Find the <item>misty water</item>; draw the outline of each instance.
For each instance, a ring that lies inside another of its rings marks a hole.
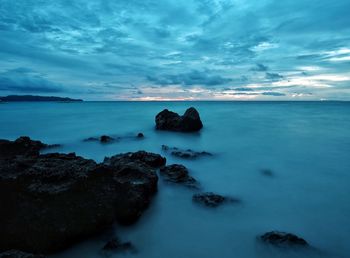
[[[135,225],[128,227],[116,226],[112,229],[52,257],[63,258],[131,257],[150,258],[191,258],[236,257],[240,258],[321,257],[350,257],[350,103],[344,102],[84,102],[80,103],[8,103],[0,105],[0,138],[13,139],[23,135],[52,144],[57,143],[63,146],[51,151],[66,152],[75,152],[79,155],[100,162],[104,157],[124,152],[144,150],[162,154],[167,157],[167,164],[180,163],[188,167],[192,176],[199,181],[203,190],[231,196],[241,200],[240,204],[230,204],[213,209],[198,206],[192,202],[192,195],[195,191],[182,186],[169,184],[159,180],[159,190],[149,208]],[[155,131],[154,116],[165,108],[181,113],[191,106],[197,107],[205,127],[198,133],[189,134]],[[310,250],[286,250],[263,245],[257,241],[257,236],[271,230],[278,230],[294,233],[308,241],[314,248]],[[191,160],[184,160],[170,156],[160,149],[163,144],[175,147],[212,152],[214,156]],[[131,241],[137,249],[137,253],[104,254],[101,249],[114,235],[125,241]],[[121,138],[116,143],[102,144],[96,142],[83,142],[83,139],[104,134]],[[138,132],[144,133],[145,139],[134,139]],[[263,174],[263,170],[270,170],[272,175]]]

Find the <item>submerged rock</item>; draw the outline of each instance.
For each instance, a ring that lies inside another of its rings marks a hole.
[[[55,153],[40,155],[37,150],[38,143],[26,139],[28,150],[22,144],[17,148],[11,147],[11,155],[0,155],[0,219],[0,251],[15,249],[33,253],[51,253],[67,247],[76,242],[100,231],[111,225],[116,221],[125,224],[130,224],[136,221],[149,204],[153,195],[157,190],[157,177],[156,168],[165,165],[165,159],[159,155],[142,151],[117,155],[106,159],[103,163],[99,164],[94,161],[77,156],[73,153],[67,154],[61,154]],[[10,146],[19,144],[17,141],[5,144]]]
[[[107,251],[118,252],[136,252],[136,248],[134,246],[131,242],[121,242],[118,238],[114,238],[107,242],[103,248],[103,250]]]
[[[262,175],[269,177],[273,177],[274,175],[273,171],[269,169],[263,169],[260,171]]]
[[[217,207],[223,204],[233,202],[241,202],[237,199],[235,199],[230,197],[224,196],[210,192],[207,192],[203,193],[193,194],[192,200],[197,203],[210,207]]]
[[[102,143],[106,143],[111,142],[115,139],[111,137],[106,135],[102,135],[100,138],[100,142]]]
[[[160,168],[160,175],[162,175],[166,181],[179,184],[182,184],[192,188],[198,188],[198,183],[194,178],[190,176],[188,170],[185,166],[177,164],[174,164]]]
[[[166,109],[157,114],[155,119],[156,125],[156,130],[166,130],[184,132],[192,132],[199,131],[203,126],[203,125],[198,112],[195,108],[191,107],[191,108],[187,109],[185,113],[181,116],[174,112],[170,111]]]
[[[276,231],[272,231],[264,234],[260,236],[260,239],[265,243],[280,247],[306,247],[310,245],[303,239],[293,234],[289,233],[282,232]]]
[[[23,252],[16,250],[8,250],[10,251],[5,251],[7,252],[0,253],[0,258],[46,258],[45,256],[41,255],[37,255]]]
[[[170,147],[166,145],[162,145],[162,150],[166,152],[170,152],[171,155],[181,158],[186,159],[195,159],[204,156],[212,156],[212,154],[208,152],[204,151],[198,152],[199,151],[194,151],[190,149],[185,150],[177,148],[178,147]]]

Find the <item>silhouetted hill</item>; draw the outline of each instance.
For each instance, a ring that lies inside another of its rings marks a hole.
[[[0,101],[8,102],[23,101],[32,101],[36,102],[45,101],[64,101],[71,102],[80,101],[84,101],[81,99],[74,99],[66,97],[61,97],[47,96],[43,96],[25,95],[11,95],[4,97],[0,97]]]

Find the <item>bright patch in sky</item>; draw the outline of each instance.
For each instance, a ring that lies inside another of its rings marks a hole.
[[[69,96],[93,100],[291,100],[318,100],[323,99],[350,100],[350,29],[350,0],[329,1],[325,0],[280,0],[178,0],[146,1],[124,0],[0,0],[0,95],[15,94],[31,94]]]

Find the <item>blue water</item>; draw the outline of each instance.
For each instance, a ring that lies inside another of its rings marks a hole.
[[[59,258],[90,258],[103,257],[100,251],[105,242],[114,234],[126,241],[132,241],[138,250],[137,254],[116,254],[109,257],[176,258],[233,258],[328,257],[350,257],[350,103],[344,102],[85,102],[81,103],[9,103],[0,105],[0,138],[13,139],[24,134],[47,143],[59,143],[64,145],[54,151],[75,152],[84,157],[100,161],[106,156],[129,151],[145,150],[163,154],[168,158],[168,164],[179,163],[186,165],[205,191],[212,191],[242,199],[242,204],[225,206],[217,209],[206,209],[193,204],[191,198],[193,191],[182,187],[166,184],[160,180],[159,191],[151,205],[138,223],[131,227],[116,226],[113,230],[78,245],[52,257]],[[154,131],[154,116],[165,107],[182,114],[189,105],[199,109],[205,128],[199,133],[187,134]],[[306,239],[316,249],[310,252],[278,250],[261,246],[256,240],[257,235],[275,229],[294,233]],[[174,158],[161,151],[161,144],[212,152],[215,156],[193,161],[186,161]],[[118,142],[104,145],[93,142],[82,142],[84,138],[104,134],[122,137]],[[135,140],[132,136],[139,132],[145,133],[145,140]],[[261,173],[261,169],[270,169],[273,173],[272,178]]]

